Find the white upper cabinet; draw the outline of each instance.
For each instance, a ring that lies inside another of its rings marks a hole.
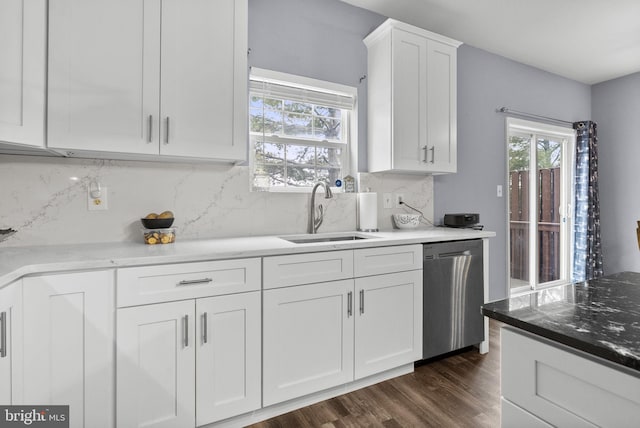
[[[389,171],[424,173],[445,173],[456,172],[457,116],[456,94],[457,81],[457,49],[459,42],[422,29],[389,19],[363,40],[368,47],[368,155],[370,172]]]
[[[19,149],[23,147],[43,148],[45,135],[46,32],[46,0],[1,0],[0,6],[0,146]]]
[[[48,146],[71,156],[75,154],[111,158],[156,158],[160,155],[175,157],[237,161],[246,159],[247,47],[247,0],[165,0],[161,2],[144,0],[58,0],[50,4],[48,131]]]

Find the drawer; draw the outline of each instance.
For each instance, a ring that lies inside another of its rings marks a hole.
[[[261,263],[259,258],[245,259],[148,266],[117,269],[117,306],[122,307],[177,300],[230,294],[249,291],[260,290],[261,280]]]
[[[263,258],[263,285],[265,289],[345,279],[353,277],[353,251],[338,251],[267,257]]]
[[[552,428],[552,426],[528,412],[515,405],[509,401],[502,398],[501,401],[501,427],[536,428]]]
[[[384,274],[412,270],[422,269],[422,245],[418,244],[414,245],[408,245],[362,249],[354,251],[354,269],[356,277]]]
[[[637,418],[640,413],[640,377],[622,366],[614,368],[614,364],[602,359],[548,340],[508,327],[501,329],[501,391],[503,398],[554,426],[599,426],[618,427],[637,426]]]

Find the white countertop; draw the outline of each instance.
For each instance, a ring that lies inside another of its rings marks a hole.
[[[163,245],[146,245],[142,242],[112,243],[94,243],[90,244],[7,247],[0,249],[0,288],[26,275],[77,270],[95,269],[225,259],[257,257],[286,254],[290,254],[396,245],[494,237],[496,232],[445,228],[436,227],[428,229],[404,230],[370,233],[357,233],[371,238],[369,239],[298,244],[287,241],[276,236],[262,236],[182,241]],[[320,234],[316,236],[331,236],[345,234],[350,232]],[[292,237],[299,235],[286,235]]]

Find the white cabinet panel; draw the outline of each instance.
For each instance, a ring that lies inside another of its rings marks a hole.
[[[422,271],[419,270],[355,279],[355,287],[357,298],[355,324],[355,379],[361,378],[419,360],[422,354]]]
[[[128,308],[118,310],[117,331],[117,424],[118,428],[133,427],[195,427],[195,352],[197,341],[195,334],[194,311],[194,300],[179,302],[175,302]]]
[[[0,380],[0,403],[5,404],[21,404],[22,355],[21,351],[22,347],[22,284],[20,280],[0,290]]]
[[[407,170],[421,170],[426,168],[425,158],[427,147],[427,87],[426,83],[427,67],[427,39],[411,33],[399,30],[395,30],[392,35],[392,68],[393,76],[392,85],[393,121],[393,155],[392,160],[394,169]]]
[[[17,148],[22,146],[44,148],[45,126],[46,39],[47,19],[46,12],[47,4],[46,0],[1,0],[0,5],[0,56],[2,60],[0,68],[0,142],[13,143]]]
[[[124,153],[158,154],[158,134],[154,127],[158,127],[160,59],[160,2],[144,0],[55,0],[49,6],[48,147],[58,149],[119,152]]]
[[[354,251],[354,273],[356,277],[375,275],[412,270],[417,270],[422,269],[422,245],[410,245],[387,247],[381,247],[357,250]]]
[[[353,311],[348,304],[352,301],[353,279],[332,282],[269,290],[263,292],[263,347],[263,404],[267,406],[345,383],[353,380]]]
[[[260,258],[250,259],[228,260],[135,267],[118,269],[117,274],[118,307],[155,303],[176,300],[211,296],[259,290],[261,285]]]
[[[427,139],[428,143],[427,152],[427,165],[430,170],[441,173],[445,172],[456,173],[457,167],[457,48],[453,46],[428,39],[427,50],[427,85],[428,89],[427,100]]]
[[[248,8],[246,0],[108,0],[57,0],[50,4],[48,119],[48,146],[70,156],[85,154],[97,157],[159,159],[159,155],[236,161],[247,159],[247,20]]]
[[[254,410],[261,407],[261,292],[255,292],[200,299],[196,300],[196,329],[197,341],[196,364],[196,425],[200,426]]]
[[[114,357],[114,288],[112,271],[95,271],[23,278],[24,300],[29,303],[24,307],[24,403],[70,405],[70,422],[72,427],[90,426],[95,427],[109,427],[114,425]]]
[[[267,289],[287,286],[344,279],[353,277],[353,251],[338,251],[291,255],[268,257],[263,258],[263,287]]]
[[[628,421],[635,420],[640,413],[640,378],[636,373],[630,374],[621,365],[621,370],[614,369],[610,363],[592,356],[582,356],[580,351],[572,350],[559,344],[551,344],[546,340],[535,338],[531,335],[518,332],[511,328],[503,328],[501,332],[501,393],[505,399],[554,426],[604,426],[619,427],[630,426]]]
[[[369,35],[364,41],[368,49],[368,81],[369,171],[392,171],[422,173],[447,173],[456,171],[457,123],[456,119],[457,71],[456,55],[459,42],[401,22],[389,19]]]
[[[231,0],[164,0],[162,7],[162,36],[161,115],[164,122],[160,153],[168,155],[237,160],[246,158],[247,146],[247,78],[247,19],[247,2]]]
[[[501,401],[501,427],[508,428],[512,427],[517,428],[550,428],[553,427],[537,417],[517,406],[509,401],[502,398]]]

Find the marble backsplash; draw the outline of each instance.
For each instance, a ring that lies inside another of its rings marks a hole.
[[[306,233],[310,194],[253,192],[249,191],[249,167],[198,163],[168,163],[55,158],[30,156],[0,155],[0,229],[14,228],[17,232],[0,242],[0,247],[16,246],[135,241],[142,243],[139,218],[150,212],[174,211],[177,240],[188,239]],[[433,177],[384,173],[360,173],[360,188],[378,192],[378,227],[382,230],[392,230],[391,213],[412,211],[403,208],[383,209],[382,193],[402,193],[406,202],[423,212],[429,220],[433,220]],[[325,206],[325,218],[319,232],[353,231],[356,227],[356,194],[336,193],[333,199],[318,198]],[[108,189],[108,211],[89,211],[87,207],[87,188],[95,180]]]

